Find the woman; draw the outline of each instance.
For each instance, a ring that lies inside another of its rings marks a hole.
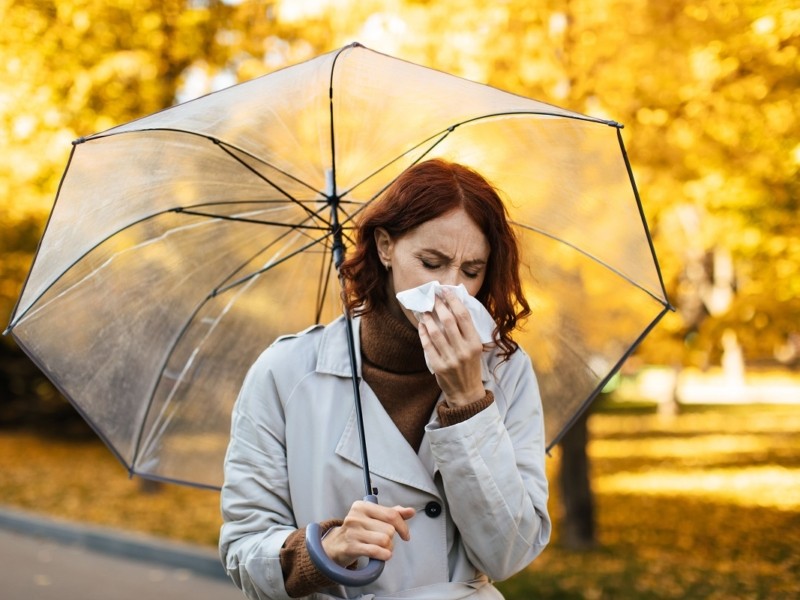
[[[432,159],[408,169],[366,213],[359,224],[354,252],[342,265],[345,304],[353,315],[360,360],[359,375],[372,478],[380,503],[351,502],[362,481],[360,451],[355,426],[350,373],[343,319],[277,340],[258,360],[247,376],[235,408],[221,500],[224,520],[220,542],[221,557],[235,583],[251,598],[311,597],[316,598],[502,598],[490,581],[504,580],[528,565],[546,546],[550,533],[544,465],[544,433],[540,398],[529,358],[510,338],[518,319],[530,313],[520,286],[518,250],[499,196],[479,174],[458,164]],[[466,308],[453,293],[446,293],[419,320],[399,303],[395,293],[435,280],[452,287],[461,284],[488,309],[495,321],[494,343],[483,347]],[[345,588],[328,580],[311,563],[304,542],[304,527],[321,521],[325,553],[343,567],[364,556],[386,561],[384,572],[375,582],[362,588]]]

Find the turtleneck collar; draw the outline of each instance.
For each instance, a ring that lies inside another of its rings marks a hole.
[[[364,360],[384,371],[401,374],[408,374],[422,372],[428,372],[424,354],[417,330],[413,326],[405,317],[401,318],[396,317],[386,306],[380,306],[364,315],[361,320],[361,350]]]

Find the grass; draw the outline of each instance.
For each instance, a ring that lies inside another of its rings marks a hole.
[[[558,538],[528,570],[500,586],[508,598],[585,599],[779,599],[800,597],[800,446],[800,410],[795,406],[694,407],[675,417],[660,417],[651,410],[634,410],[627,414],[610,411],[591,416],[592,483],[597,502],[598,548],[581,554],[567,551],[558,545]],[[550,506],[558,518],[557,497]]]
[[[87,522],[127,530],[132,530],[203,545],[216,545],[220,523],[218,493],[174,485],[163,485],[153,489],[142,480],[129,478],[126,471],[100,441],[88,435],[69,439],[50,435],[46,437],[34,432],[0,432],[0,504],[77,522]]]
[[[673,417],[661,417],[645,405],[626,411],[604,408],[590,418],[592,482],[596,500],[598,546],[592,550],[574,553],[563,548],[558,541],[558,489],[552,489],[551,509],[555,523],[555,540],[527,570],[499,585],[508,599],[646,599],[661,598],[778,599],[800,597],[800,449],[800,409],[796,406],[760,406],[692,407]],[[130,529],[213,547],[220,524],[217,493],[168,485],[148,493],[138,480],[132,480],[106,449],[90,435],[69,439],[20,431],[0,431],[0,503],[67,519]],[[554,482],[559,459],[557,451],[547,464]]]

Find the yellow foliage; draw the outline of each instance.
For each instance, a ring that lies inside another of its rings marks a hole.
[[[0,438],[2,503],[77,522],[89,522],[122,529],[141,531],[165,537],[206,545],[215,545],[221,522],[218,493],[172,485],[161,488],[158,493],[143,493],[139,479],[129,479],[124,469],[96,439],[66,441],[23,433],[4,433]]]
[[[696,267],[697,253],[731,252],[735,266],[735,298],[726,311],[710,316],[681,310],[680,317],[695,316],[672,327],[656,328],[641,354],[650,361],[714,363],[720,351],[720,332],[728,326],[738,329],[748,359],[770,359],[798,328],[800,301],[788,291],[800,287],[800,253],[796,247],[763,243],[768,239],[797,240],[800,158],[800,11],[783,0],[743,3],[726,0],[682,0],[660,3],[637,0],[456,1],[389,0],[200,2],[164,1],[43,0],[36,2],[6,2],[0,5],[0,142],[0,214],[4,231],[32,221],[43,227],[69,153],[71,141],[191,97],[190,89],[206,93],[220,83],[250,78],[356,40],[376,49],[515,92],[626,123],[625,137],[670,295],[696,302],[700,294],[686,272]],[[19,269],[5,264],[8,252],[34,253],[36,234],[21,238],[0,233],[0,277],[11,280],[3,289],[21,286]],[[702,215],[690,245],[675,243],[686,238],[676,214],[688,202]],[[748,335],[743,313],[755,310],[769,335]],[[10,311],[10,301],[2,299],[1,316]]]

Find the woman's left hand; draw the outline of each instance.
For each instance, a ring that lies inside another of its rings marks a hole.
[[[482,378],[481,355],[483,347],[469,312],[462,302],[449,290],[444,290],[444,299],[436,297],[433,311],[423,315],[418,329],[421,341],[430,365],[450,407],[464,406],[481,399],[485,394]]]

